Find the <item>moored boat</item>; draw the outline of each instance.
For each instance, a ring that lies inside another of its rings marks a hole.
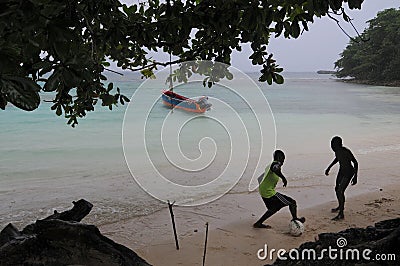
[[[202,113],[203,113],[210,109],[212,105],[208,102],[208,97],[204,96],[196,100],[197,99],[191,99],[173,92],[173,91],[169,90],[166,90],[162,91],[162,98],[163,104],[169,107],[181,109],[189,112]]]

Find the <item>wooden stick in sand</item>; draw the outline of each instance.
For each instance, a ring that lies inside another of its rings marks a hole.
[[[175,239],[176,249],[179,250],[179,246],[175,223],[174,216],[172,208],[175,202],[175,200],[172,204],[168,199],[168,205],[171,217],[172,223],[174,234]]]
[[[208,221],[206,224],[206,234],[204,248],[203,258],[203,262],[202,264],[203,266],[205,265],[206,251],[207,247],[208,231]]]

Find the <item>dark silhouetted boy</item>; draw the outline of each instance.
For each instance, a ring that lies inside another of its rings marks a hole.
[[[337,216],[331,220],[339,220],[344,219],[344,213],[345,197],[344,193],[350,182],[353,185],[357,184],[358,163],[351,151],[347,148],[342,145],[342,139],[338,136],[334,136],[331,141],[331,147],[335,154],[335,158],[325,171],[325,175],[329,175],[329,172],[332,166],[339,162],[339,170],[337,176],[335,190],[338,201],[338,207],[333,209],[332,208],[332,212],[339,212]]]

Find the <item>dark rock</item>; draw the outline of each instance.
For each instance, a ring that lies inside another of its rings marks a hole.
[[[297,248],[298,254],[308,254],[308,251],[314,250],[316,254],[316,259],[307,257],[291,258],[288,255],[286,260],[277,259],[272,265],[284,265],[315,266],[320,265],[329,266],[366,265],[370,266],[377,265],[399,265],[400,257],[400,218],[387,220],[376,223],[375,226],[369,226],[365,228],[352,228],[341,231],[337,233],[321,233],[315,242],[307,242],[302,244]],[[332,255],[337,255],[337,259],[333,259],[327,252],[329,248],[338,250]],[[375,261],[376,255],[383,255],[386,257],[386,260]],[[371,253],[364,257],[363,252],[370,249]],[[359,257],[351,255],[354,250],[357,250]],[[322,257],[323,249],[326,253]]]
[[[379,222],[375,224],[375,227],[381,229],[391,229],[398,228],[400,225],[400,218],[395,218],[397,219],[392,219]]]
[[[0,233],[0,247],[6,243],[20,236],[21,236],[21,234],[17,228],[13,225],[10,222]]]
[[[91,203],[83,199],[79,199],[81,200],[71,202],[73,203],[73,208],[69,210],[60,213],[54,210],[54,214],[47,217],[42,220],[50,220],[54,219],[66,221],[71,221],[80,222],[83,218],[89,214],[93,206]],[[31,224],[27,226],[22,230],[22,234],[32,234],[36,225],[37,224]]]
[[[102,235],[97,227],[93,225],[88,225],[78,222],[84,218],[91,210],[92,204],[84,200],[74,202],[74,207],[70,210],[60,213],[56,213],[24,228],[21,232],[11,224],[7,225],[0,233],[0,265],[30,265],[34,266],[45,265],[86,265],[129,266],[133,265],[142,266],[148,266],[149,264],[138,256],[135,252],[122,245],[121,245]]]

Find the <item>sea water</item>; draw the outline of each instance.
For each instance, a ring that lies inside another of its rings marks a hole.
[[[144,80],[134,74],[127,74],[123,77],[109,76],[128,98],[142,86],[151,97],[134,100],[131,104],[138,104],[132,113],[126,116],[127,105],[119,105],[111,111],[98,105],[95,112],[89,112],[85,118],[80,119],[76,128],[71,128],[63,117],[58,117],[50,109],[51,103],[43,101],[38,109],[32,112],[24,112],[10,105],[0,113],[1,132],[0,161],[0,226],[10,223],[24,224],[51,213],[53,209],[61,210],[68,207],[71,201],[84,198],[95,204],[91,218],[97,225],[149,214],[162,208],[167,198],[161,198],[143,189],[135,176],[148,179],[152,186],[162,191],[162,187],[144,165],[146,158],[150,158],[158,173],[170,182],[183,186],[193,186],[205,188],[183,193],[173,189],[168,192],[168,200],[186,203],[195,202],[203,204],[222,195],[227,191],[231,193],[243,193],[249,191],[249,185],[270,161],[274,147],[286,152],[285,173],[296,186],[316,185],[316,177],[320,176],[333,157],[329,144],[332,136],[340,135],[357,156],[365,158],[387,151],[396,156],[400,150],[400,138],[398,134],[400,125],[400,88],[363,85],[342,82],[329,75],[320,75],[313,73],[284,73],[285,84],[270,86],[256,82],[259,73],[248,73],[249,77],[253,80],[267,100],[270,106],[255,92],[246,93],[248,100],[229,88],[216,85],[211,88],[203,87],[201,82],[177,86],[174,91],[190,97],[206,95],[214,106],[204,114],[195,114],[166,108],[161,102],[160,95],[163,86],[143,86]],[[141,140],[128,139],[136,131],[144,130],[147,156],[135,151],[140,151]],[[206,185],[219,177],[221,173],[234,169],[228,178],[213,189],[207,189]],[[179,134],[167,136],[162,133],[168,125],[172,131],[179,121],[184,121],[182,125],[177,124]],[[267,116],[268,129],[261,134],[258,122]],[[180,158],[178,153],[166,157],[166,149],[180,151],[184,156]],[[126,131],[124,144],[122,134],[126,117],[130,118]],[[138,118],[142,112],[147,114],[146,125]],[[243,91],[245,82],[238,79],[235,84]],[[256,111],[251,108],[248,101],[263,107]],[[52,94],[43,94],[42,99],[51,100]],[[124,156],[124,145],[128,145],[130,153]],[[259,162],[261,146],[264,152],[263,160]],[[242,128],[237,121],[243,121],[244,133],[239,132]],[[134,169],[128,164],[126,160],[133,160]],[[244,151],[232,156],[232,151]],[[397,179],[399,175],[391,175],[392,180]],[[240,139],[232,143],[234,137]]]

